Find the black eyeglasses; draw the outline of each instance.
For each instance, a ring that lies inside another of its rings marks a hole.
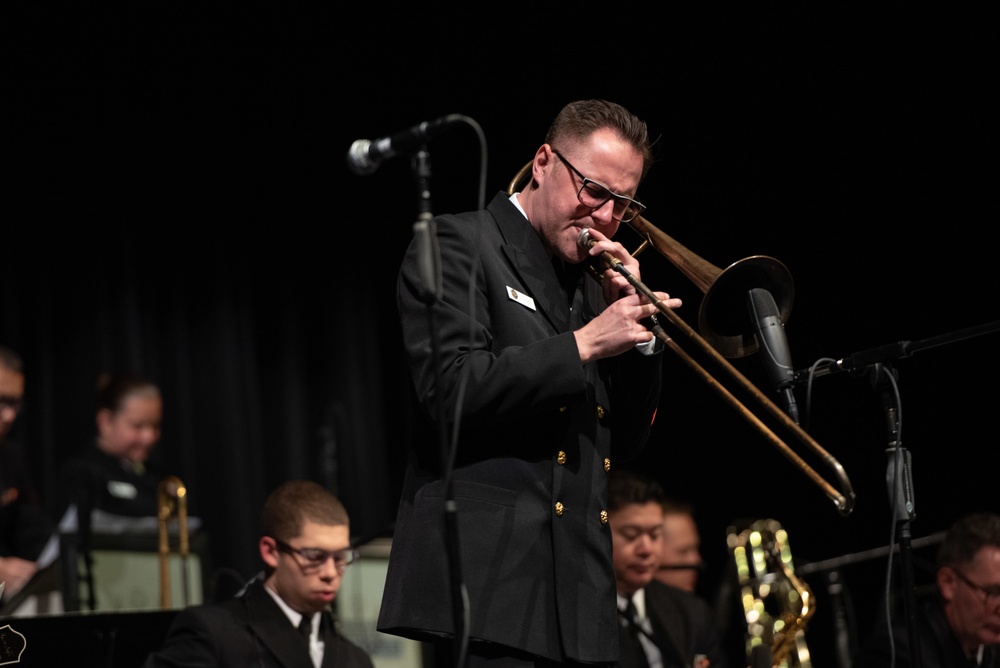
[[[24,403],[23,398],[19,397],[0,396],[0,411],[7,409],[12,410],[15,414],[20,412],[22,410]]]
[[[984,595],[983,604],[989,607],[991,602],[995,605],[1000,603],[1000,585],[992,585],[988,587],[984,587],[972,581],[963,573],[955,567],[949,567],[966,585]]]
[[[322,567],[329,559],[333,559],[335,567],[340,571],[360,559],[360,552],[355,548],[347,548],[336,551],[327,551],[317,548],[295,548],[281,540],[274,538],[279,551],[299,556],[304,562],[299,562],[305,570],[316,570]]]
[[[616,220],[626,223],[636,219],[647,207],[634,199],[613,192],[605,186],[593,180],[586,177],[576,168],[557,150],[552,149],[556,156],[583,181],[578,194],[578,199],[583,205],[596,210],[610,200],[614,199],[612,216]]]

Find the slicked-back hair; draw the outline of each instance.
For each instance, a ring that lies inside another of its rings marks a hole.
[[[569,144],[580,144],[596,131],[604,129],[611,129],[624,141],[637,150],[643,157],[642,179],[645,178],[652,160],[652,152],[646,123],[617,103],[599,99],[587,99],[571,102],[562,108],[548,130],[545,141],[559,150]]]
[[[9,370],[14,372],[24,374],[24,367],[22,358],[14,351],[6,346],[0,345],[0,365]]]
[[[954,523],[947,532],[938,550],[937,561],[939,567],[964,565],[973,560],[980,549],[986,546],[1000,548],[1000,515],[987,512],[968,514]]]
[[[337,497],[320,484],[305,480],[294,480],[283,483],[270,494],[264,504],[261,520],[263,535],[287,542],[299,535],[303,526],[306,521],[328,526],[349,525],[349,518],[345,507]]]
[[[615,467],[609,472],[608,485],[607,506],[609,511],[613,512],[632,504],[644,505],[651,502],[659,504],[662,508],[667,499],[664,489],[658,481],[631,470]]]

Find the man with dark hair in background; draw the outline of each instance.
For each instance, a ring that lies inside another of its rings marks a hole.
[[[664,529],[661,545],[661,559],[656,578],[665,584],[694,593],[697,589],[698,577],[704,566],[700,549],[700,536],[691,503],[669,498],[664,501]]]
[[[25,386],[24,364],[19,355],[9,348],[0,345],[0,583],[4,583],[3,598],[8,598],[20,591],[38,571],[38,559],[54,531],[54,526],[41,504],[24,452],[19,443],[8,437],[23,406]]]
[[[618,665],[623,668],[725,668],[727,662],[720,635],[714,624],[713,614],[707,603],[694,594],[663,583],[655,579],[661,557],[665,495],[663,488],[656,480],[616,467],[609,474],[608,507],[613,539],[613,554],[620,618],[620,657]]]
[[[936,595],[919,606],[916,634],[919,641],[920,665],[924,668],[1000,668],[1000,515],[986,512],[970,514],[956,521],[946,533],[937,554]],[[915,665],[909,646],[909,632],[904,615],[891,626],[892,642],[889,635],[890,627],[882,620],[854,663],[854,668],[884,668],[894,656],[896,668],[906,668]]]

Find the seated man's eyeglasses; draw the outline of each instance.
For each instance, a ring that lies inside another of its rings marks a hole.
[[[613,192],[605,186],[593,180],[586,177],[578,170],[557,150],[552,149],[556,156],[583,181],[578,194],[578,199],[583,205],[596,210],[602,206],[609,200],[613,199],[613,218],[621,222],[627,223],[635,219],[646,209],[645,205],[631,198]]]
[[[993,585],[986,587],[977,584],[971,580],[963,573],[955,567],[949,567],[959,578],[962,581],[971,588],[984,595],[983,603],[987,606],[1000,604],[1000,585]]]
[[[360,557],[359,551],[355,548],[347,548],[331,552],[316,548],[295,548],[280,539],[274,538],[276,544],[279,551],[291,554],[300,558],[299,564],[305,569],[313,570],[321,568],[332,557],[335,567],[342,572],[347,566],[357,561]]]

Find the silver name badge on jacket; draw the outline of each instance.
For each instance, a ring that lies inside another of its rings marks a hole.
[[[510,299],[534,311],[536,309],[534,300],[530,297],[520,292],[509,286],[507,286],[507,292]]]

